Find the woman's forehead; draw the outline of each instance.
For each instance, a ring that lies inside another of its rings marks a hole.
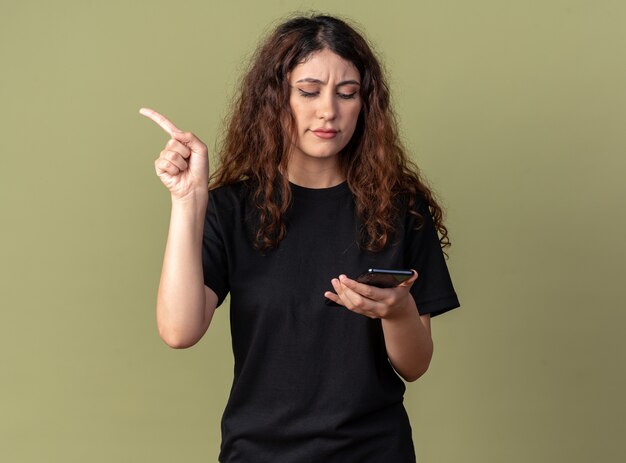
[[[289,74],[289,82],[294,83],[303,80],[314,81],[324,84],[330,80],[339,81],[359,81],[359,73],[356,67],[351,62],[346,60],[328,49],[324,49],[310,54],[305,60],[294,67]]]

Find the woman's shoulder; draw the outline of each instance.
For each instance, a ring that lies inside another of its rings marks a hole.
[[[212,200],[221,204],[232,203],[239,203],[248,196],[250,189],[249,182],[242,180],[236,182],[209,187],[209,196]]]
[[[395,204],[399,211],[401,211],[402,215],[409,213],[411,211],[422,213],[428,210],[429,203],[425,194],[418,190],[413,192],[407,191],[403,191],[395,196]]]

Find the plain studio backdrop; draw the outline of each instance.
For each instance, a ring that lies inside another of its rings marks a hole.
[[[233,379],[227,304],[219,309],[205,338],[190,350],[171,350],[157,337],[155,301],[169,217],[169,195],[154,174],[153,162],[168,138],[157,126],[137,113],[142,105],[155,108],[206,141],[213,156],[237,79],[262,35],[293,12],[323,11],[353,20],[373,43],[388,72],[404,142],[447,207],[452,244],[448,264],[463,307],[433,320],[435,355],[429,372],[407,388],[406,398],[419,463],[625,462],[626,316],[624,308],[626,124],[626,3],[620,0],[288,1],[23,1],[3,2],[0,18],[1,284],[0,339],[0,461],[5,462],[215,462],[219,445],[219,421]]]

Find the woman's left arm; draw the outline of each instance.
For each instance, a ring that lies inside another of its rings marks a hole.
[[[326,297],[354,312],[373,318],[381,319],[387,353],[389,360],[396,371],[407,381],[415,381],[427,371],[433,352],[433,345],[430,326],[430,315],[420,315],[409,289],[418,276],[415,272],[413,277],[395,288],[379,288],[357,282],[344,275],[331,281],[336,293],[326,292]]]
[[[405,317],[400,317],[388,319],[382,318],[382,324],[388,356],[395,370],[407,381],[415,381],[427,371],[433,354],[433,344],[430,326],[430,314],[420,316],[410,293],[408,294],[409,308]]]

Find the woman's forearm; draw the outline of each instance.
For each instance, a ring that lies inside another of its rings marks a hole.
[[[407,309],[393,318],[382,318],[382,325],[388,357],[395,370],[407,381],[414,381],[427,371],[433,352],[433,344],[430,329],[430,316],[420,317],[413,298],[409,294],[407,301]]]
[[[213,312],[207,314],[202,266],[202,245],[203,229],[208,195],[198,194],[187,198],[183,201],[172,199],[172,205],[169,229],[157,299],[157,323],[160,336],[170,347],[181,348],[188,347],[196,343],[202,336],[208,327]]]

